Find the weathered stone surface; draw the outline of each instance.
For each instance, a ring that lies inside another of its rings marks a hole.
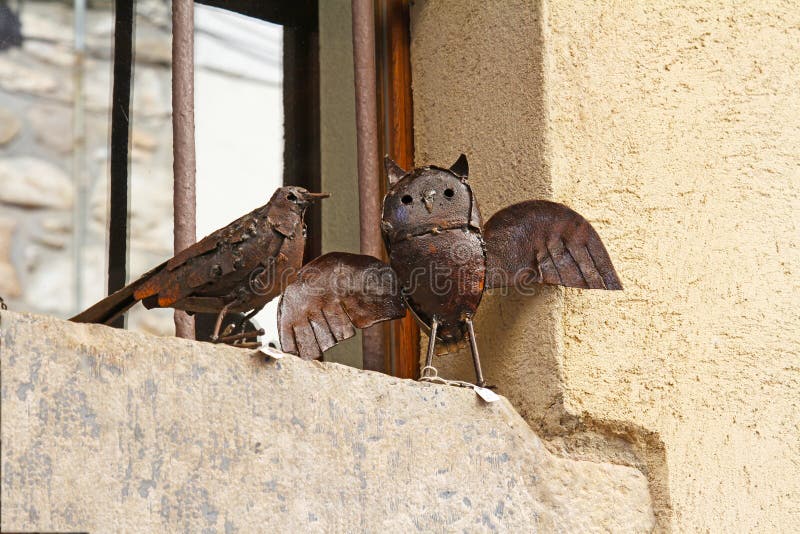
[[[163,38],[163,35],[154,32],[149,35],[145,34],[137,37],[137,55],[136,60],[142,62],[167,66],[171,65],[172,55],[171,42]]]
[[[154,151],[158,146],[158,141],[155,136],[144,130],[143,129],[134,127],[131,134],[131,141],[134,149],[138,148],[145,151]]]
[[[25,9],[21,10],[22,31],[26,39],[36,38],[46,42],[55,41],[65,44],[73,42],[73,26],[70,22],[71,16],[65,5],[54,2],[30,3]]]
[[[172,250],[173,235],[172,212],[172,177],[162,169],[141,166],[132,166],[131,186],[130,193],[131,198],[130,213],[130,237],[137,247],[150,252],[155,251]],[[108,164],[100,165],[102,176],[97,179],[90,200],[90,210],[93,221],[105,226],[108,213],[108,182],[103,177],[107,174]]]
[[[54,149],[63,154],[70,152],[73,147],[72,112],[68,105],[41,104],[31,107],[27,115],[29,123],[33,130],[37,140],[47,147]]]
[[[52,44],[48,42],[32,41],[24,41],[23,49],[33,57],[43,62],[59,67],[72,67],[75,63],[76,57],[68,44]]]
[[[17,136],[21,128],[21,122],[17,116],[12,112],[4,108],[0,108],[0,146],[7,144]]]
[[[34,241],[51,248],[60,249],[65,249],[71,238],[72,222],[73,222],[71,213],[62,212],[61,214],[57,214],[41,219],[38,230],[31,236]],[[62,273],[61,278],[70,274],[68,273]]]
[[[26,300],[37,303],[39,309],[49,313],[64,315],[68,314],[74,303],[74,264],[70,255],[56,252],[50,247],[44,247],[31,243],[26,246],[25,256],[29,263],[29,269],[26,274],[25,285],[25,296]],[[103,279],[99,272],[94,277],[85,276],[87,284],[95,284]],[[102,271],[94,265],[84,267],[85,271]]]
[[[560,458],[551,454],[505,400],[487,406],[469,390],[411,382],[337,365],[302,361],[293,357],[271,362],[253,352],[169,338],[157,338],[91,325],[76,325],[54,319],[3,312],[0,316],[0,374],[2,378],[2,528],[7,530],[172,531],[262,531],[279,527],[285,531],[500,531],[533,532],[649,531],[654,524],[646,480],[638,470],[629,467]]]
[[[0,218],[0,297],[9,298],[15,298],[21,296],[21,288],[15,267],[11,261],[10,250],[13,234],[16,223],[13,219]]]
[[[0,87],[11,92],[20,92],[41,95],[51,95],[58,87],[55,78],[44,72],[38,69],[32,68],[13,61],[7,57],[0,57]],[[9,56],[9,53],[5,53],[4,56]]]
[[[168,117],[171,113],[171,108],[168,82],[166,86],[161,79],[164,69],[150,68],[137,65],[136,74],[133,80],[134,86],[132,96],[131,111],[135,117]],[[89,61],[87,65],[87,79],[85,87],[85,100],[87,109],[91,111],[107,111],[110,106],[110,93],[108,89],[111,85],[111,68],[108,61]]]
[[[165,85],[160,69],[143,67],[139,67],[134,82],[132,109],[135,115],[145,117],[165,117],[171,115],[171,108],[170,89],[169,84]]]
[[[58,167],[44,160],[28,157],[15,157],[0,159],[0,202],[27,207],[46,207],[62,209],[67,209],[72,206],[73,198],[73,190],[72,185],[65,172]]]

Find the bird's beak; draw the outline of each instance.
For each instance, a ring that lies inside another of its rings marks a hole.
[[[314,201],[324,199],[330,197],[330,193],[307,193],[305,196],[307,200],[312,201]]]
[[[425,207],[430,214],[432,211],[434,198],[435,196],[435,191],[431,190],[431,191],[426,192],[423,196],[422,200]]]

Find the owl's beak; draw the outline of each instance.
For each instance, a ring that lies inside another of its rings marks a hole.
[[[433,190],[426,192],[423,196],[422,201],[425,207],[430,214],[432,211],[434,199],[436,192]]]

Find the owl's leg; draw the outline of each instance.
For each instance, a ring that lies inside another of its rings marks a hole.
[[[263,304],[262,306],[255,308],[243,316],[243,317],[238,324],[236,329],[241,330],[244,334],[244,328],[246,323],[251,319],[264,308]],[[258,335],[263,335],[263,329],[259,329],[262,333]]]
[[[486,387],[481,368],[477,344],[474,332],[473,323],[471,317],[467,317],[465,320],[468,330],[471,350],[475,369],[476,379],[476,384],[480,387]]]
[[[430,334],[425,367],[423,370],[422,375],[425,376],[426,371],[432,367],[432,361],[434,353],[435,344],[438,327],[438,319],[434,316],[432,320]]]

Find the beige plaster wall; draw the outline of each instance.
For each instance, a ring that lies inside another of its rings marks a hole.
[[[477,329],[486,372],[528,420],[566,454],[610,456],[640,467],[648,476],[661,527],[682,531],[788,531],[800,524],[800,331],[797,318],[800,301],[798,234],[800,218],[800,9],[786,2],[638,2],[444,2],[417,1],[411,16],[417,162],[449,163],[460,150],[468,153],[484,217],[518,198],[544,197],[567,203],[591,220],[603,237],[626,287],[621,294],[544,288],[533,298],[491,296],[481,307]],[[438,359],[441,372],[471,378],[469,359],[464,352]]]

